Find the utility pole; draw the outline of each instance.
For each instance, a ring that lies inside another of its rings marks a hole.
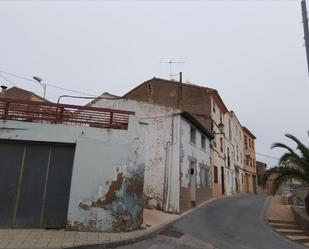
[[[180,72],[179,75],[179,104],[178,108],[182,110],[183,108],[183,92],[182,77],[182,72]]]
[[[309,37],[308,20],[306,4],[306,1],[304,0],[301,1],[302,14],[303,24],[304,32],[304,36],[306,51],[307,63],[308,75],[309,73]]]

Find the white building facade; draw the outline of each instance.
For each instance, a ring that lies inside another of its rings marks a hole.
[[[213,136],[191,115],[172,108],[124,98],[118,98],[108,94],[104,94],[90,104],[94,107],[115,108],[125,110],[135,111],[135,114],[146,127],[145,144],[144,146],[146,163],[144,185],[144,191],[146,199],[146,205],[150,208],[155,208],[170,212],[177,213],[181,212],[211,197],[211,163],[210,140]]]

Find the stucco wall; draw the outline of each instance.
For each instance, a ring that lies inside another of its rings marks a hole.
[[[134,116],[130,116],[128,130],[90,128],[79,126],[75,126],[31,123],[12,121],[0,121],[0,139],[4,139],[66,143],[72,143],[76,144],[72,176],[70,198],[69,203],[67,228],[74,230],[101,231],[125,231],[138,228],[142,224],[143,202],[143,180],[145,164],[144,157],[144,128]]]

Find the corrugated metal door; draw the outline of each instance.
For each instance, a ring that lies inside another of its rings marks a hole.
[[[20,166],[22,164],[24,151],[24,145],[20,144],[8,144],[0,143],[0,205],[0,227],[8,227],[12,226],[13,222],[16,201],[16,197],[18,186]]]
[[[59,227],[65,227],[67,216],[67,211],[68,207],[70,190],[72,170],[74,154],[74,147],[64,146],[53,146],[51,151],[51,155],[49,169],[49,173],[46,191],[43,220],[43,227],[50,227],[54,228]]]
[[[7,201],[7,203],[0,201],[0,227],[27,227],[32,228],[47,227],[54,228],[65,227],[69,197],[73,161],[75,148],[74,145],[33,143],[28,142],[14,143],[6,141],[0,141],[0,189],[0,197]]]

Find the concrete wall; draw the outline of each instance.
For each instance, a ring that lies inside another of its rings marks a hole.
[[[194,163],[195,176],[196,180],[196,197],[195,202],[200,203],[206,200],[211,197],[211,180],[210,146],[210,142],[209,137],[205,136],[206,142],[205,140],[206,147],[204,150],[201,146],[201,136],[205,135],[197,129],[196,134],[196,144],[190,142],[190,129],[192,125],[189,121],[182,117],[180,127],[181,136],[180,147],[180,159],[181,189],[180,204],[181,212],[191,207],[190,180],[190,162]],[[201,177],[203,177],[201,170],[207,170],[208,174],[207,184],[205,186],[201,181]]]
[[[90,128],[79,126],[31,123],[12,121],[0,121],[0,139],[53,142],[62,143],[72,143],[76,144],[72,176],[70,196],[67,221],[67,227],[71,230],[94,231],[126,231],[136,229],[142,224],[143,202],[143,181],[145,165],[144,154],[144,128],[134,116],[130,116],[128,130]]]

